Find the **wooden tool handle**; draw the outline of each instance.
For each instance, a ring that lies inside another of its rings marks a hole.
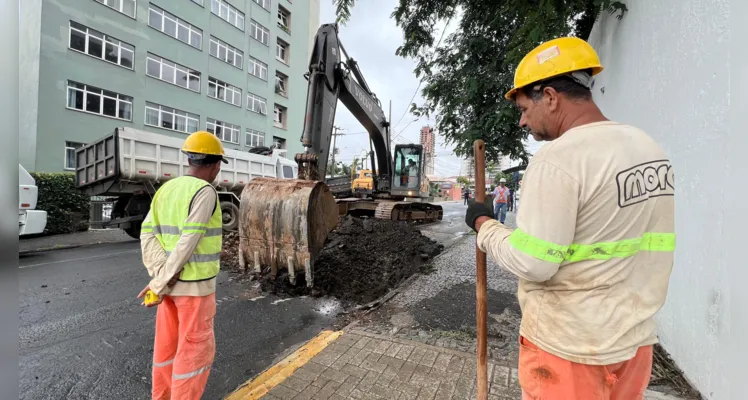
[[[487,318],[486,295],[487,287],[486,254],[480,250],[476,243],[476,308],[477,330],[477,400],[486,400],[488,396],[487,340]],[[481,203],[485,203],[485,144],[483,140],[475,140],[474,145],[475,185],[475,201]]]

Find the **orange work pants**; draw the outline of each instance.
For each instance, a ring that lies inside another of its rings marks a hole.
[[[152,375],[152,400],[199,400],[204,391],[215,354],[215,343],[213,323],[216,310],[215,293],[207,296],[165,296],[161,304],[157,308]]]
[[[540,349],[524,337],[520,337],[520,348],[518,376],[523,393],[523,400],[641,400],[649,382],[652,368],[653,346],[641,346],[633,359],[610,365],[588,365],[576,363],[557,357]]]

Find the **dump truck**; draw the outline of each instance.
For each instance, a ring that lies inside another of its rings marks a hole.
[[[76,151],[76,184],[78,189],[90,196],[103,196],[115,199],[111,220],[104,223],[104,227],[118,227],[134,238],[139,238],[141,225],[150,208],[152,197],[161,185],[169,180],[186,174],[188,170],[187,156],[180,151],[185,139],[126,127],[116,128],[114,132],[84,146]],[[285,157],[287,150],[262,147],[244,151],[227,148],[225,157],[230,163],[223,164],[220,173],[212,185],[216,187],[223,216],[223,229],[237,230],[239,222],[240,193],[247,183],[258,177],[271,177],[279,180],[297,178],[298,168],[295,162]]]
[[[38,188],[34,179],[23,166],[19,164],[19,236],[38,234],[43,233],[47,222],[47,212],[42,210],[36,210],[38,195]]]
[[[304,128],[300,139],[306,151],[295,155],[294,159],[298,166],[298,179],[257,178],[244,187],[241,195],[239,231],[240,242],[239,257],[242,268],[251,265],[257,273],[268,267],[273,277],[281,270],[287,270],[290,281],[295,285],[297,273],[304,273],[307,286],[313,286],[314,262],[330,231],[335,227],[339,215],[353,214],[394,221],[429,222],[441,220],[443,213],[441,206],[430,203],[429,183],[424,171],[424,148],[417,144],[398,144],[391,150],[390,122],[386,118],[378,98],[368,85],[356,61],[348,55],[338,39],[338,24],[324,24],[317,31],[306,77],[308,81]],[[336,107],[339,100],[368,131],[371,151],[372,190],[363,198],[352,193],[341,196],[344,191],[352,192],[352,177],[325,178],[330,153]]]

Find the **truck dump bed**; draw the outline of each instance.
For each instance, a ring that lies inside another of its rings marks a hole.
[[[180,150],[184,139],[128,128],[117,128],[114,133],[89,144],[77,150],[76,183],[78,188],[90,195],[116,195],[130,193],[143,189],[144,184],[157,186],[168,180],[181,176],[188,171],[187,157]],[[252,179],[256,177],[295,178],[297,174],[297,166],[293,161],[283,157],[285,150],[274,150],[271,157],[227,148],[225,157],[230,163],[221,165],[221,171],[214,185],[226,191],[239,192]]]

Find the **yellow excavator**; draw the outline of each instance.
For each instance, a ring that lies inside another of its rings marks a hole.
[[[239,232],[240,240],[240,266],[259,272],[269,266],[274,277],[280,270],[287,269],[290,281],[295,284],[297,275],[303,272],[307,286],[313,286],[314,259],[322,249],[328,234],[336,225],[340,215],[368,216],[373,218],[398,221],[429,222],[442,220],[442,206],[429,203],[429,185],[423,169],[423,146],[414,144],[397,144],[391,153],[390,123],[386,119],[380,102],[367,84],[355,60],[349,57],[339,40],[337,24],[324,24],[317,31],[307,74],[308,86],[305,121],[301,141],[306,151],[295,155],[295,161],[298,166],[298,179],[255,178],[246,185],[241,196]],[[333,131],[333,124],[338,100],[348,109],[369,133],[371,152],[372,189],[363,198],[352,193],[352,180],[349,176],[325,178]]]

